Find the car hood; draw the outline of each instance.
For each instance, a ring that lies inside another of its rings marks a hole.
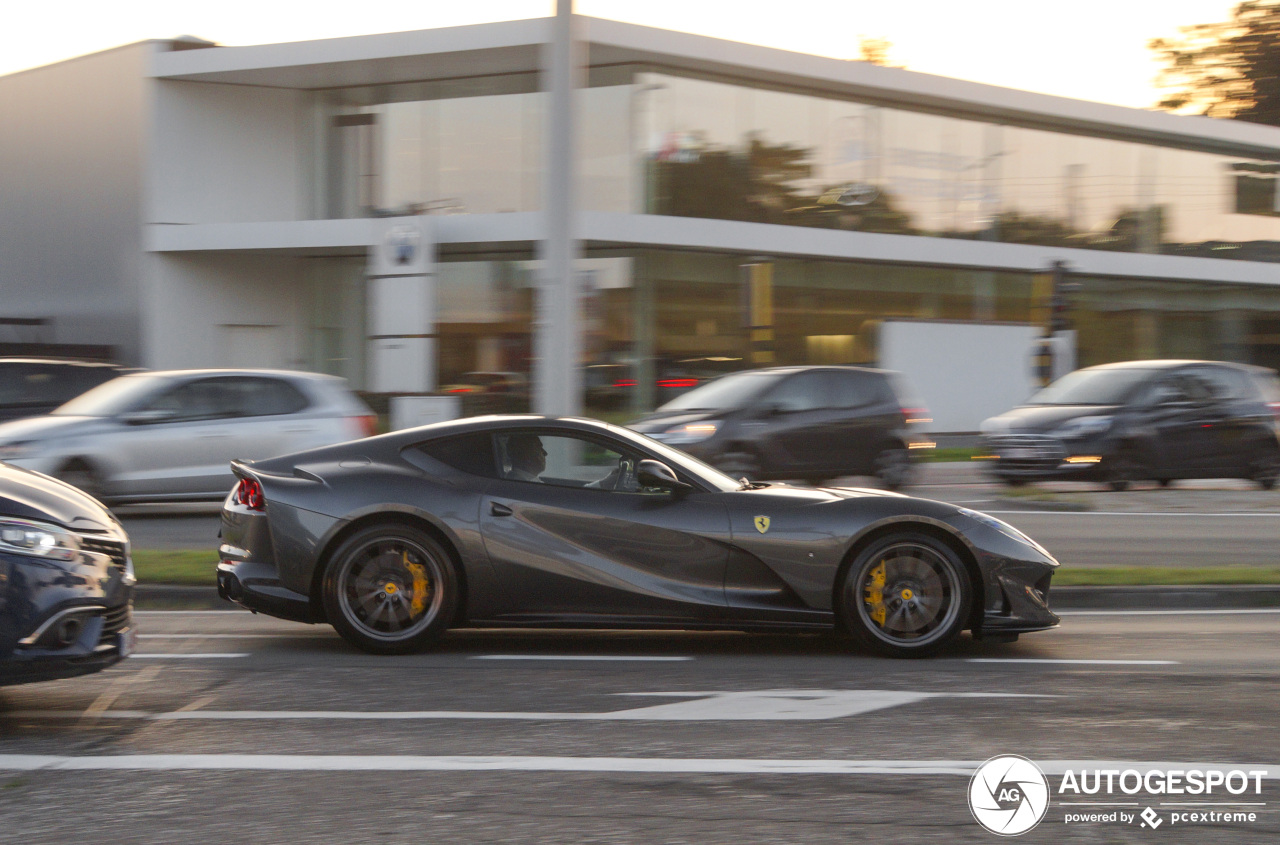
[[[987,435],[996,435],[1027,433],[1044,433],[1057,428],[1070,419],[1088,416],[1101,416],[1114,414],[1120,406],[1078,405],[1041,405],[1037,406],[1021,406],[989,419],[982,424],[982,432]]]
[[[49,439],[55,437],[62,437],[78,433],[100,421],[99,417],[47,415],[14,420],[0,424],[0,444]]]
[[[0,462],[0,516],[56,523],[75,530],[103,531],[116,530],[117,523],[107,510],[97,500],[68,484],[45,475]]]
[[[627,424],[627,428],[642,433],[661,432],[676,426],[712,419],[722,418],[730,412],[725,410],[705,409],[696,409],[651,414]]]

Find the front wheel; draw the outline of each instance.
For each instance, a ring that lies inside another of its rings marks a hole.
[[[1121,492],[1127,490],[1136,482],[1148,478],[1150,474],[1141,461],[1130,449],[1118,453],[1107,461],[1106,468],[1106,484],[1111,491]]]
[[[344,639],[362,650],[377,654],[399,654],[419,651],[444,633],[455,614],[459,595],[458,578],[449,554],[433,539],[413,526],[389,524],[371,526],[352,535],[333,553],[323,581],[323,600],[328,620]]]
[[[932,655],[954,640],[962,630],[968,618],[972,601],[973,588],[966,568],[954,550],[936,538],[919,532],[903,531],[880,539],[859,554],[846,571],[839,594],[838,612],[847,629],[859,643],[884,655],[896,657],[922,657]]]

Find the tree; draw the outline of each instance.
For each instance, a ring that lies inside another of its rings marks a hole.
[[[859,37],[859,50],[860,54],[858,60],[881,66],[901,68],[901,65],[889,62],[889,54],[892,44],[888,39],[880,37],[863,36]]]
[[[1148,43],[1164,65],[1157,79],[1160,86],[1173,92],[1156,104],[1158,108],[1280,126],[1280,0],[1246,0],[1235,7],[1230,20],[1181,28],[1179,37],[1155,39]]]

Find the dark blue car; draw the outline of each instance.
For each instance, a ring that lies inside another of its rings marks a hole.
[[[95,672],[119,662],[131,652],[135,636],[131,615],[134,576],[127,534],[111,513],[101,503],[64,482],[0,462],[0,685],[65,678]]]

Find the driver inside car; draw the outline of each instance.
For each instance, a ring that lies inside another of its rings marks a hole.
[[[532,482],[541,482],[540,474],[545,471],[547,453],[539,437],[531,434],[515,434],[506,442],[511,468],[507,475],[508,479]]]

